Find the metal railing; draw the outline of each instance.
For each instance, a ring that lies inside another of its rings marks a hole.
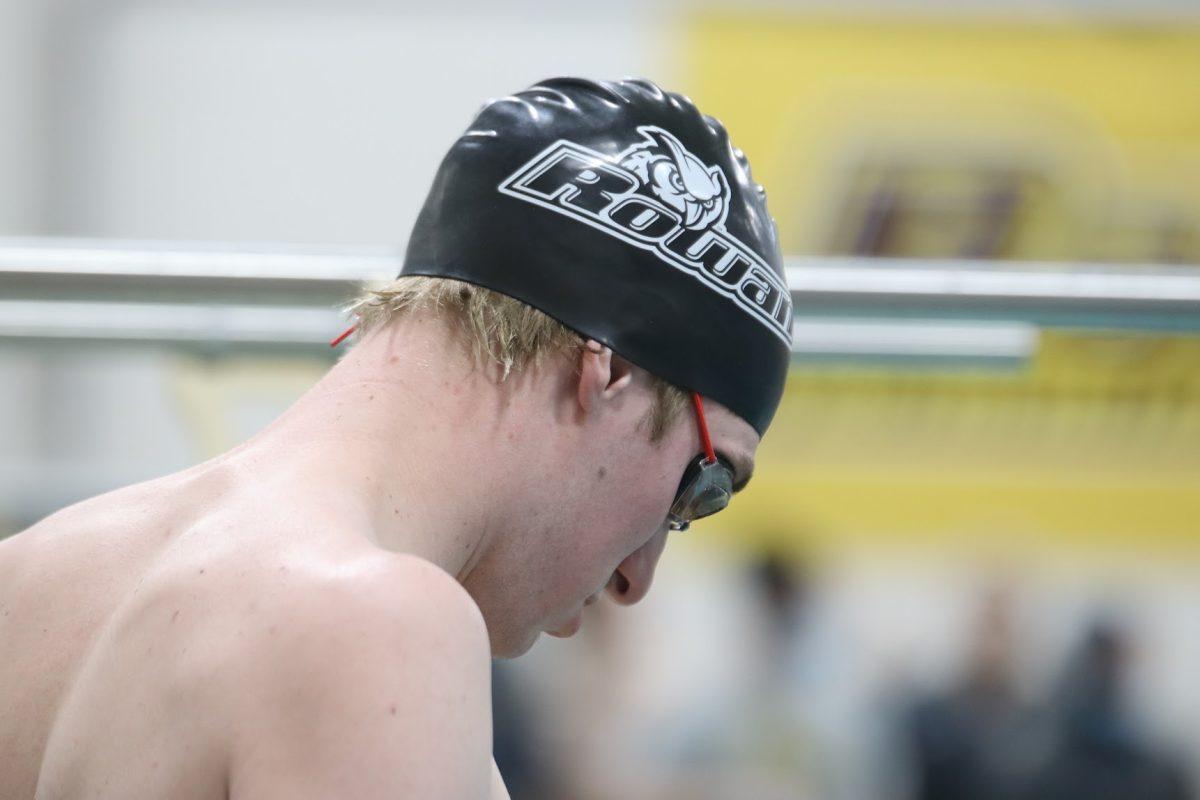
[[[59,239],[0,239],[0,341],[73,342],[130,342],[165,346],[322,348],[345,324],[339,309],[366,283],[385,281],[398,272],[401,256],[396,250]],[[1020,358],[1033,350],[1040,326],[1200,332],[1200,268],[1130,265],[847,258],[788,258],[785,267],[796,310],[796,355],[864,355],[987,358]]]

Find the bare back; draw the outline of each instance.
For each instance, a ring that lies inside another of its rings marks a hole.
[[[81,795],[203,797],[223,797],[223,787],[203,775],[220,776],[215,766],[221,757],[193,716],[194,689],[215,632],[211,621],[196,612],[201,604],[214,601],[198,570],[185,567],[199,558],[187,538],[203,525],[204,493],[180,480],[169,478],[120,490],[73,506],[0,544],[0,636],[6,656],[0,663],[0,795],[4,800]]]
[[[131,799],[170,797],[179,800],[222,798],[230,796],[231,728],[243,700],[231,654],[245,650],[244,642],[271,637],[291,594],[305,591],[323,572],[368,556],[327,538],[278,535],[270,516],[245,499],[228,475],[183,473],[114,492],[70,507],[0,545],[0,800],[90,797]],[[493,796],[505,796],[498,780]]]

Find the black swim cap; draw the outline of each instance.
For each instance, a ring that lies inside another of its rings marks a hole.
[[[690,100],[644,80],[597,82],[575,78],[556,78],[486,104],[443,160],[410,238],[401,275],[439,276],[470,282],[524,301],[666,381],[718,401],[764,434],[781,398],[789,360],[793,307],[782,269],[775,224],[766,209],[764,189],[753,181],[744,154],[733,148],[721,123],[700,113]]]

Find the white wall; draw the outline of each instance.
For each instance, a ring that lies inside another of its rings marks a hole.
[[[44,225],[43,211],[44,185],[42,172],[46,153],[45,142],[48,55],[41,43],[50,0],[43,3],[32,0],[0,0],[0,233],[41,230]]]
[[[429,3],[145,2],[118,3],[109,14],[88,10],[84,21],[63,34],[75,48],[56,115],[58,162],[69,167],[56,175],[51,222],[56,231],[93,236],[391,244],[404,240],[443,153],[486,98],[509,93],[554,74],[575,73],[605,78],[636,74],[662,76],[669,62],[660,45],[670,32],[637,5],[531,4],[472,4],[467,8]]]

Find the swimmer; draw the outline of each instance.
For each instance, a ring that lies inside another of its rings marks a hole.
[[[560,77],[486,104],[441,163],[394,283],[365,291],[353,308],[356,339],[336,365],[277,420],[239,447],[193,468],[79,502],[0,543],[0,798],[150,800],[452,799],[508,797],[491,755],[490,659],[518,657],[543,633],[566,638],[580,628],[582,609],[605,594],[622,605],[644,597],[669,534],[723,508],[751,476],[756,449],[780,401],[788,361],[791,309],[775,232],[762,192],[721,125],[683,98],[646,81],[596,82]]]

